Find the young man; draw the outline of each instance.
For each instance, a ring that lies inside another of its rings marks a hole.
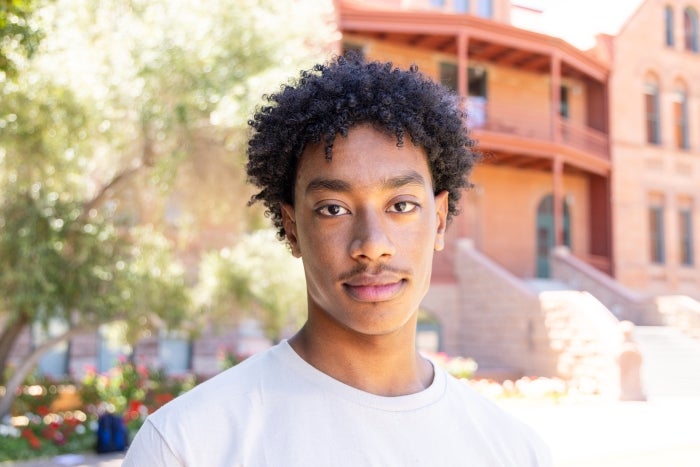
[[[295,336],[204,383],[151,415],[135,438],[123,466],[514,466],[550,466],[548,450],[530,430],[417,353],[415,346],[417,311],[430,283],[433,252],[443,249],[446,224],[457,211],[458,201],[476,157],[457,98],[413,69],[402,71],[389,64],[366,63],[358,57],[341,58],[303,73],[299,81],[268,97],[269,104],[258,111],[250,123],[254,131],[249,144],[247,169],[250,181],[261,189],[252,199],[264,203],[281,239],[286,239],[293,255],[303,259],[308,293],[308,320]]]

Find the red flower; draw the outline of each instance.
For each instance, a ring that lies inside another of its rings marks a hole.
[[[173,395],[168,393],[164,393],[162,394],[157,394],[154,396],[155,402],[157,407],[159,407],[174,399]]]
[[[30,428],[26,428],[22,430],[22,437],[26,439],[30,445],[31,448],[36,450],[41,448],[41,442]]]

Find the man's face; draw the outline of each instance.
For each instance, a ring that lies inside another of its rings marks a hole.
[[[347,138],[337,137],[334,144],[332,161],[326,161],[322,143],[307,147],[301,158],[296,178],[294,206],[283,205],[283,223],[294,255],[303,259],[308,291],[310,320],[321,313],[333,326],[365,335],[385,335],[415,324],[415,314],[429,286],[433,252],[443,248],[447,209],[447,191],[434,196],[431,177],[424,150],[412,144],[407,137],[403,147],[397,147],[395,139],[364,124],[350,129]]]

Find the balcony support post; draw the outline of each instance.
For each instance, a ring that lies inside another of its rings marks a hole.
[[[553,217],[554,239],[555,247],[564,245],[563,226],[563,161],[560,155],[555,155],[553,162]]]
[[[459,96],[465,99],[468,95],[468,35],[466,30],[463,29],[459,31],[457,38],[457,47],[458,55],[457,59],[458,63],[458,78],[457,89]]]
[[[457,33],[457,53],[458,75],[457,90],[458,94],[461,98],[462,106],[463,110],[468,111],[467,107],[468,85],[468,34],[466,30],[462,29]],[[463,238],[477,233],[470,231],[474,229],[470,224],[470,217],[469,213],[473,210],[466,206],[468,196],[462,196],[462,215],[459,216],[457,225],[458,237]]]
[[[559,53],[554,52],[551,58],[550,75],[551,91],[551,109],[550,113],[551,117],[551,136],[554,143],[558,143],[561,142],[560,108],[561,108],[561,58]]]

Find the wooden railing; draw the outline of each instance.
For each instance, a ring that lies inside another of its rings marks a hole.
[[[608,136],[603,133],[588,127],[568,122],[558,117],[559,123],[559,127],[561,142],[609,160]]]
[[[604,133],[578,123],[563,119],[557,115],[553,123],[549,109],[542,105],[506,104],[495,104],[491,102],[472,97],[466,100],[466,106],[469,124],[472,129],[508,134],[533,139],[555,142],[570,146],[607,160],[609,159],[608,138]],[[559,132],[559,137],[555,139],[555,132]]]

